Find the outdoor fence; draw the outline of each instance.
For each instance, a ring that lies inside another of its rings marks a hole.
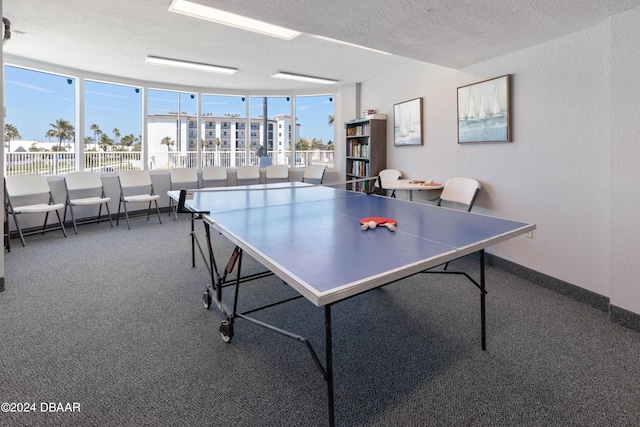
[[[142,169],[157,170],[190,167],[194,168],[212,166],[233,167],[248,164],[258,164],[259,160],[253,152],[237,152],[233,153],[228,151],[210,152],[182,152],[160,151],[149,152],[147,165],[142,165],[142,152],[116,151],[112,152],[84,152],[84,169],[100,172],[116,172],[121,170]],[[58,152],[7,152],[5,156],[5,176],[23,174],[58,175],[81,169],[77,161],[76,153]],[[321,164],[328,168],[334,168],[334,151],[312,150],[312,151],[295,151],[295,162],[291,165],[291,152],[268,152],[273,164],[284,164],[297,167],[303,167],[313,164]]]

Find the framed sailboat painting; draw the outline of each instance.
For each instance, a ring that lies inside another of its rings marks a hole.
[[[511,142],[510,80],[511,74],[502,76],[457,88],[458,124],[458,143]]]
[[[422,98],[418,98],[393,105],[394,106],[394,145],[400,146],[423,145],[422,113]]]

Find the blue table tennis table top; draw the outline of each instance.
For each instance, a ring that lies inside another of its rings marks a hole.
[[[333,303],[469,254],[535,229],[536,225],[424,204],[321,186],[309,186],[298,182],[266,185],[230,187],[213,191],[197,191],[185,201],[185,207],[193,212],[204,212],[203,217],[209,224],[282,279],[317,306]],[[362,230],[359,219],[369,216],[381,216],[398,220],[397,230],[393,232],[384,227]],[[170,191],[169,196],[177,198],[177,193]]]

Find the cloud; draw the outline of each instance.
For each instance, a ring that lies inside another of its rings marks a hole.
[[[5,83],[23,87],[24,87],[29,89],[46,93],[53,93],[53,91],[48,89],[43,88],[36,86],[31,85],[18,81],[9,81]]]
[[[130,99],[130,97],[122,95],[118,95],[110,93],[106,93],[94,91],[86,90],[85,93],[86,93],[103,96],[110,97],[125,99]]]

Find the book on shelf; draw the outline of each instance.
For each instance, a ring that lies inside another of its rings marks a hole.
[[[367,158],[369,155],[369,145],[355,141],[351,141],[347,146],[347,157],[360,157]]]

